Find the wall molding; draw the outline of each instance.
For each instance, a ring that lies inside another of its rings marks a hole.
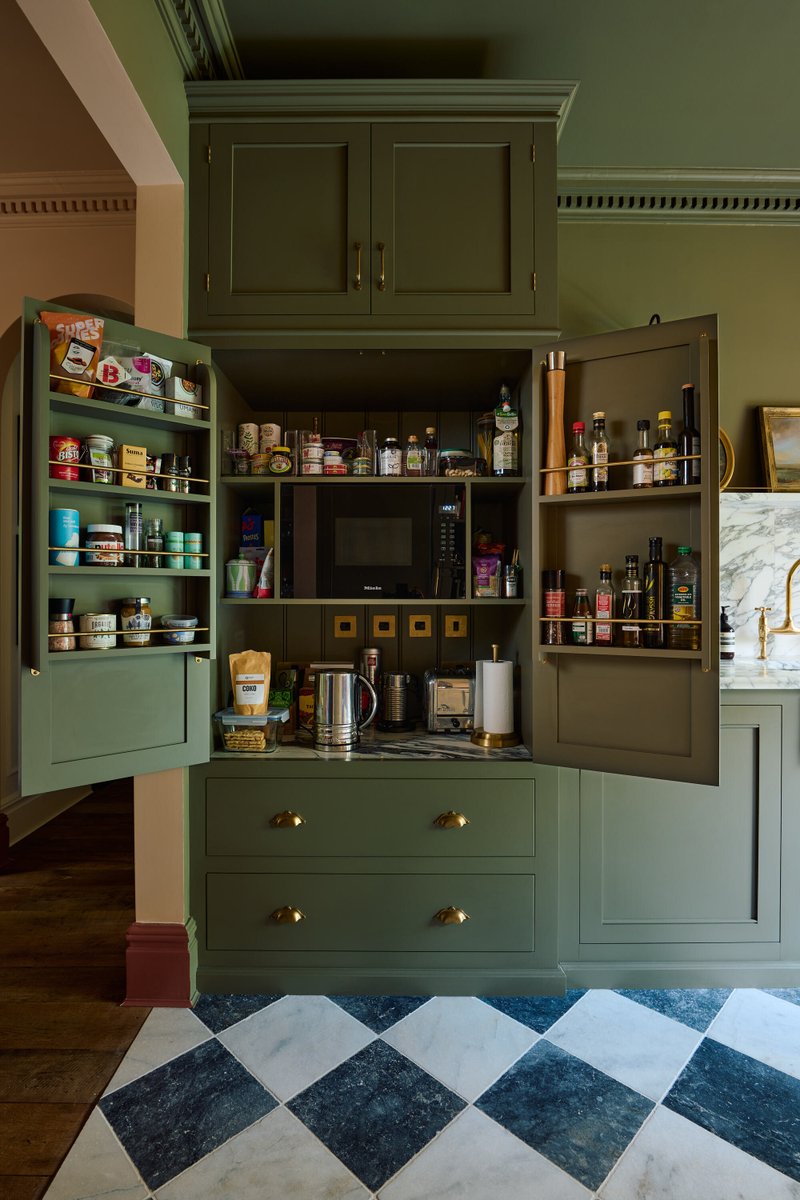
[[[558,169],[558,221],[643,223],[780,225],[800,223],[800,169],[773,170],[762,169],[734,170],[682,168],[613,168],[577,167]]]
[[[222,0],[156,0],[156,5],[186,78],[192,80],[243,79],[243,71]]]
[[[130,225],[135,223],[136,205],[136,188],[127,173],[121,170],[104,171],[0,173],[0,228],[54,222],[80,224],[104,222]]]

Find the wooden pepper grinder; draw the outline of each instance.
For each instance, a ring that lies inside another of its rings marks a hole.
[[[565,351],[551,351],[546,355],[548,416],[546,452],[546,468],[566,467],[566,454],[564,426],[565,374]],[[550,470],[545,476],[544,495],[560,495],[567,492],[566,470]]]

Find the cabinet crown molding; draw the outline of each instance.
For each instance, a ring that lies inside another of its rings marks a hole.
[[[408,117],[425,117],[429,119],[514,120],[536,120],[556,122],[559,135],[578,89],[578,82],[558,81],[416,79],[412,80],[359,80],[337,81],[323,80],[186,82],[185,87],[191,120],[263,120],[266,113],[277,118],[325,119],[324,109],[328,109],[332,120],[347,117],[375,122]]]

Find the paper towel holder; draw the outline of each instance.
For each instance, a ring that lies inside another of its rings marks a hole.
[[[520,744],[521,739],[515,732],[501,733],[490,733],[481,728],[476,728],[471,735],[471,742],[485,749],[499,749],[512,747]],[[492,661],[496,663],[499,659],[499,644],[492,644]]]

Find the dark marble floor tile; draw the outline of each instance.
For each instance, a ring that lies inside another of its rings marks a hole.
[[[429,997],[379,996],[343,996],[333,995],[328,998],[376,1033],[380,1034],[427,1002]]]
[[[652,1109],[652,1102],[542,1038],[476,1101],[475,1106],[590,1189],[597,1189],[631,1141]]]
[[[761,990],[780,999],[785,1000],[796,1005],[800,1005],[800,988],[764,988],[759,990]]]
[[[499,996],[479,997],[487,1004],[539,1033],[544,1033],[561,1017],[586,993],[584,989],[568,989],[563,996],[515,996],[507,997]]]
[[[212,1039],[101,1099],[99,1106],[149,1188],[156,1189],[276,1107],[277,1101],[216,1039]]]
[[[630,999],[700,1032],[705,1032],[731,993],[731,989],[721,988],[711,989],[614,989],[617,993]]]
[[[417,1153],[465,1107],[464,1101],[381,1040],[376,1040],[289,1102],[287,1106],[370,1190],[376,1191]]]
[[[281,995],[227,995],[205,994],[200,996],[193,1009],[194,1014],[215,1034],[224,1030],[280,999]]]
[[[786,1074],[708,1038],[703,1040],[664,1100],[664,1105],[795,1180],[800,1181],[800,1080]]]

